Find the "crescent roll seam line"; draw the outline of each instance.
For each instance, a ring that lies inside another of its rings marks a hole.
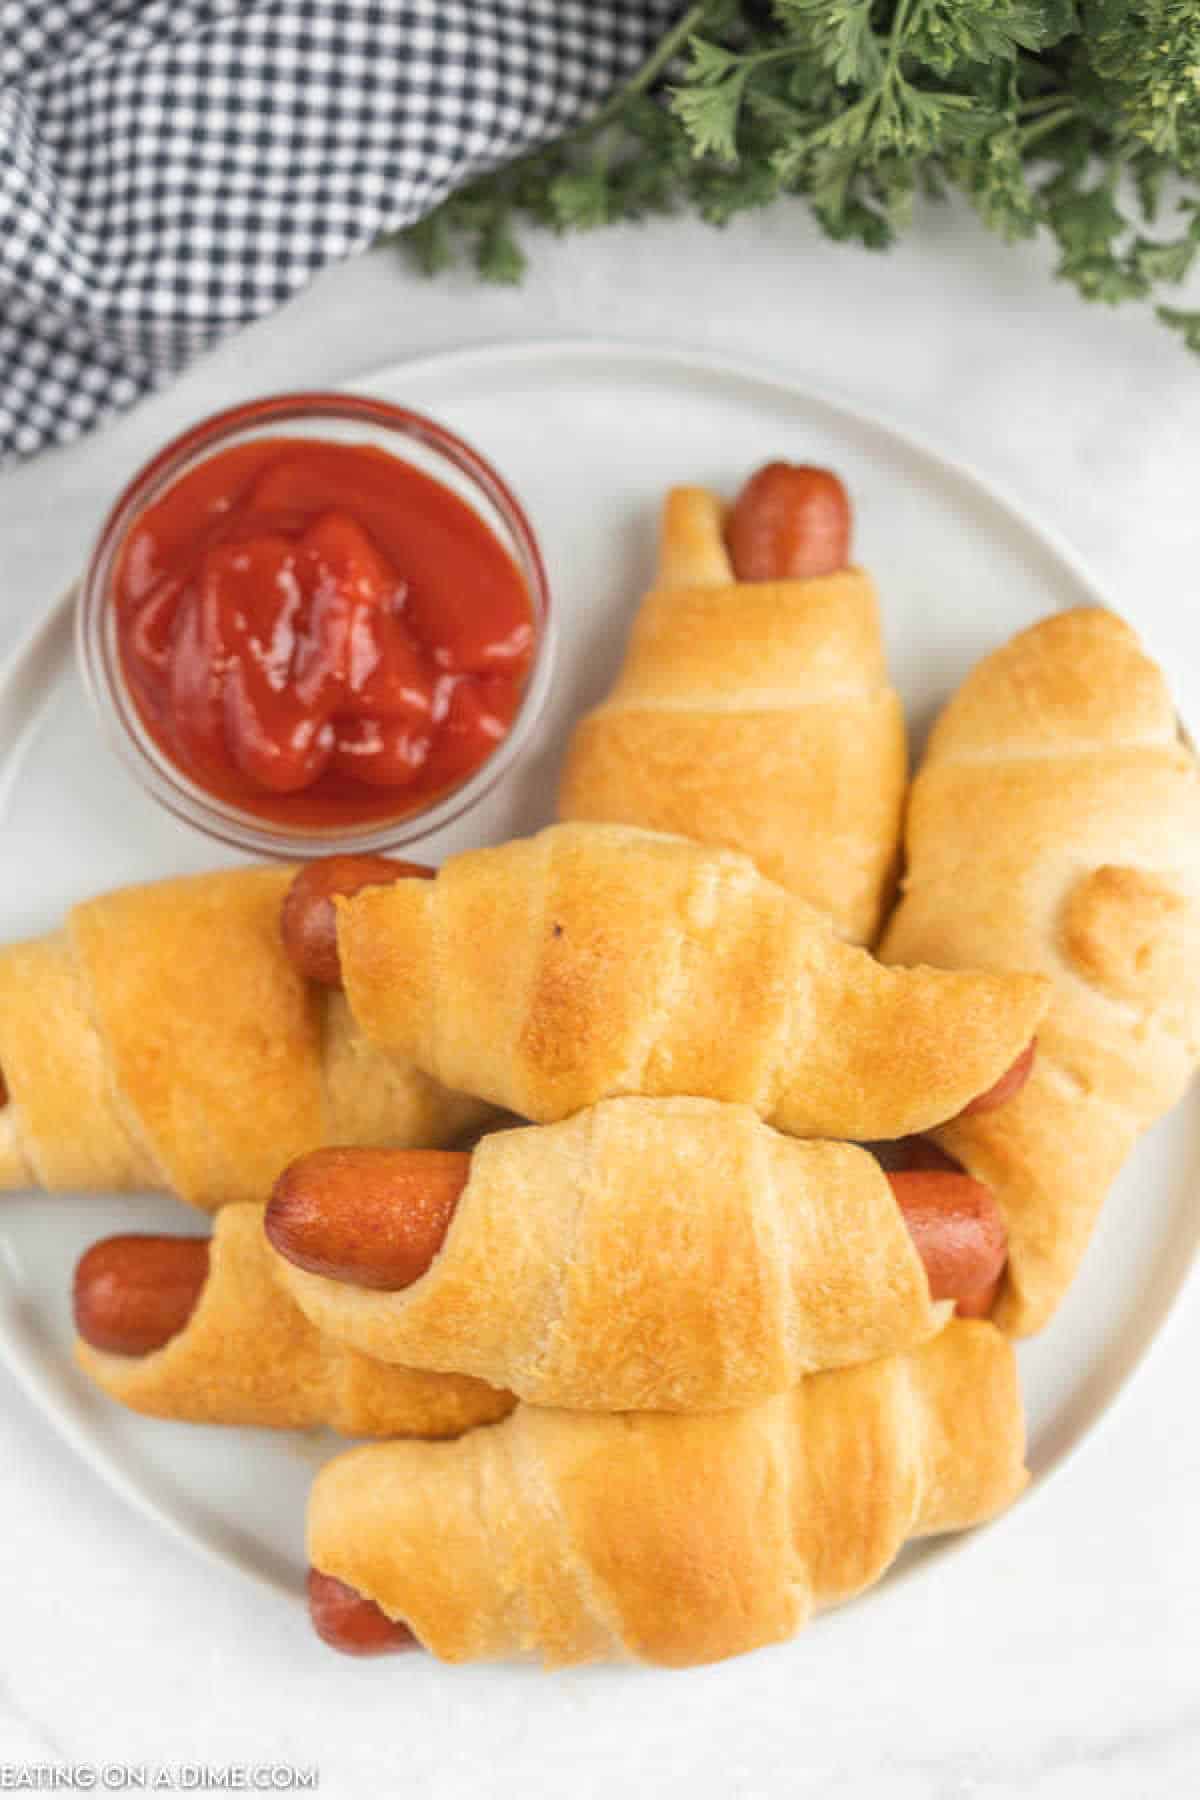
[[[570,1571],[576,1589],[594,1627],[599,1627],[608,1637],[607,1654],[613,1660],[628,1663],[631,1659],[624,1645],[624,1637],[620,1630],[621,1614],[615,1597],[598,1578],[589,1561],[581,1552],[563,1506],[546,1473],[543,1461],[539,1456],[529,1459],[539,1473],[545,1507],[556,1520],[561,1541],[570,1552]]]
[[[102,1087],[108,1111],[125,1138],[130,1160],[149,1186],[173,1186],[160,1159],[146,1138],[132,1109],[124,1104],[116,1082],[116,1056],[98,1017],[92,984],[85,976],[85,958],[72,927],[74,912],[72,908],[61,931],[56,935],[68,960],[68,975],[79,1013],[98,1048]],[[48,1185],[38,1173],[42,1187]]]
[[[501,1442],[499,1451],[494,1442],[489,1446],[491,1453],[480,1458],[470,1485],[469,1500],[479,1526],[480,1539],[486,1546],[504,1597],[503,1609],[506,1619],[513,1621],[512,1633],[521,1645],[534,1637],[534,1623],[526,1584],[522,1582],[510,1556],[501,1557],[490,1522],[489,1487],[496,1482],[498,1463],[510,1472],[510,1478],[518,1494],[526,1490],[525,1477],[510,1443]]]
[[[932,1438],[930,1412],[925,1394],[921,1391],[912,1362],[907,1360],[903,1369],[906,1408],[910,1421],[910,1429],[905,1438],[910,1453],[913,1494],[911,1512],[904,1538],[909,1539],[923,1535],[921,1527],[925,1514],[929,1485],[929,1463],[928,1448]]]
[[[777,1469],[781,1477],[783,1517],[786,1531],[786,1558],[791,1570],[787,1584],[795,1610],[794,1615],[798,1631],[810,1622],[819,1610],[811,1564],[801,1556],[795,1524],[799,1473],[803,1459],[794,1454],[794,1445],[800,1431],[796,1416],[795,1390],[790,1394],[779,1396],[773,1419]]]
[[[837,707],[844,710],[846,701],[872,708],[889,691],[881,684],[873,686],[846,683],[825,685],[819,690],[764,691],[744,690],[732,694],[700,691],[687,696],[656,697],[652,703],[642,698],[616,699],[598,704],[588,716],[611,715],[653,715],[666,712],[678,714],[711,713],[759,715],[790,712],[799,707]]]
[[[19,1109],[10,1097],[8,1101],[0,1110],[0,1168],[7,1162],[22,1182],[28,1179],[38,1181],[38,1177],[26,1151]]]
[[[927,761],[926,767],[936,763],[945,766],[991,766],[1002,767],[1006,764],[1039,761],[1057,762],[1073,756],[1086,757],[1112,755],[1114,751],[1159,749],[1168,751],[1184,747],[1179,737],[1164,738],[1158,731],[1152,734],[1145,734],[1124,738],[1071,740],[1049,746],[1041,742],[1025,746],[1009,746],[1003,749],[982,746],[973,750],[961,749],[950,752],[935,752]]]
[[[556,1336],[563,1328],[569,1312],[571,1275],[579,1261],[580,1244],[589,1201],[594,1191],[596,1160],[594,1153],[596,1117],[593,1112],[588,1119],[587,1139],[584,1149],[584,1172],[576,1187],[574,1208],[570,1224],[570,1235],[561,1258],[552,1265],[551,1279],[543,1284],[542,1317],[538,1328],[532,1335],[534,1353],[531,1363],[531,1378],[539,1387],[544,1381],[554,1352]]]
[[[750,1132],[756,1179],[756,1199],[751,1215],[755,1237],[764,1249],[764,1265],[772,1271],[775,1329],[771,1336],[780,1344],[785,1363],[785,1372],[794,1380],[798,1372],[798,1349],[799,1311],[788,1303],[795,1287],[794,1268],[795,1247],[793,1234],[788,1230],[778,1170],[778,1156],[771,1154],[772,1142],[760,1132]]]
[[[655,986],[654,1004],[647,1009],[646,1021],[640,1032],[631,1034],[628,1059],[619,1080],[621,1092],[636,1095],[645,1088],[648,1067],[659,1052],[687,988],[686,953],[696,925],[707,928],[714,914],[713,900],[720,890],[720,877],[716,866],[705,865],[692,872],[672,920],[661,972]]]
[[[510,1466],[515,1470],[518,1487],[530,1499],[534,1516],[551,1522],[556,1537],[566,1553],[562,1564],[592,1624],[598,1624],[607,1633],[610,1653],[615,1652],[619,1659],[628,1660],[618,1628],[619,1610],[611,1597],[605,1596],[572,1532],[567,1512],[552,1480],[543,1455],[536,1451],[519,1458],[513,1454],[513,1447],[507,1444],[504,1448]],[[532,1653],[539,1639],[538,1622],[528,1587],[523,1584],[520,1597],[526,1629],[524,1637]]]

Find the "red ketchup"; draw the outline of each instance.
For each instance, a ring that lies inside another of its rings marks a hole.
[[[285,825],[328,827],[415,813],[475,771],[508,735],[535,647],[532,608],[525,582],[503,545],[470,505],[426,473],[375,447],[272,437],[220,451],[181,478],[131,526],[118,558],[114,588],[121,662],[141,717],[158,746],[188,778],[221,800]]]

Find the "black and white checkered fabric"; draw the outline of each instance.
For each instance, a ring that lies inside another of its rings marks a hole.
[[[677,11],[675,0],[0,0],[0,463],[71,438],[161,381],[222,335],[289,299],[318,269],[419,218],[468,178],[568,129],[637,66]]]

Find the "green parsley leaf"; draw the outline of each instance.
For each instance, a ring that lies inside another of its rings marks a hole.
[[[1161,322],[1180,334],[1187,348],[1195,353],[1200,354],[1200,311],[1175,309],[1165,305],[1161,305],[1156,308],[1157,316]]]
[[[908,228],[915,195],[965,195],[988,227],[1010,241],[1044,233],[1058,248],[1057,274],[1087,298],[1106,302],[1153,299],[1194,272],[1200,257],[1200,0],[692,0],[639,72],[588,124],[457,192],[403,237],[419,267],[433,274],[466,253],[488,279],[512,282],[523,273],[522,226],[566,232],[687,208],[716,225],[786,194],[801,197],[830,237],[884,249]],[[1159,304],[1158,317],[1200,352],[1199,314]],[[1168,201],[1178,223],[1175,232],[1154,229]]]
[[[686,128],[696,156],[710,155],[725,163],[735,163],[738,157],[737,136],[740,112],[749,70],[735,66],[732,72],[713,84],[677,89],[674,95],[674,111]]]
[[[481,275],[489,282],[508,285],[519,283],[525,271],[526,259],[512,231],[507,215],[499,214],[488,221],[479,234],[476,252],[476,265]]]

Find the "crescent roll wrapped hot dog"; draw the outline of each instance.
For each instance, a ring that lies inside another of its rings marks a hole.
[[[993,1284],[1003,1265],[1004,1231],[985,1191],[959,1174],[887,1176],[868,1152],[851,1145],[785,1139],[747,1109],[700,1100],[610,1100],[563,1123],[492,1134],[469,1157],[442,1152],[436,1185],[420,1153],[318,1152],[284,1174],[266,1214],[267,1235],[281,1253],[276,1275],[318,1329],[374,1357],[416,1367],[473,1374],[536,1404],[595,1410],[711,1410],[743,1405],[789,1389],[807,1372],[865,1361],[919,1344],[945,1324],[957,1277],[968,1296]],[[904,1212],[906,1194],[925,1203],[926,1254],[936,1276],[950,1280],[937,1294]]]
[[[309,1508],[309,1557],[323,1588],[332,1579],[359,1597],[359,1615],[382,1612],[435,1654],[452,1662],[534,1655],[550,1666],[617,1658],[678,1667],[718,1660],[792,1637],[818,1609],[852,1597],[879,1578],[909,1538],[967,1528],[1001,1511],[1024,1487],[1024,1431],[1014,1355],[1008,1342],[988,1323],[957,1322],[913,1353],[810,1377],[790,1393],[740,1411],[706,1415],[589,1414],[520,1407],[506,1422],[448,1445],[376,1445],[352,1451],[327,1464],[315,1481]]]
[[[867,573],[850,565],[850,509],[842,484],[827,471],[775,463],[754,475],[728,514],[717,496],[700,488],[675,488],[664,502],[657,578],[636,619],[623,669],[609,697],[576,727],[562,779],[558,810],[564,819],[609,821],[669,832],[746,852],[763,873],[830,915],[840,935],[856,942],[873,942],[894,876],[907,771],[906,735],[900,700],[888,681],[875,592]]]
[[[1073,1279],[1107,1190],[1138,1135],[1179,1098],[1200,1059],[1200,780],[1195,759],[1180,740],[1167,686],[1127,625],[1103,609],[1082,609],[1046,618],[980,663],[938,719],[910,801],[906,890],[885,937],[882,955],[891,963],[935,962],[947,967],[1040,968],[1053,980],[1053,1002],[1038,1032],[1038,1056],[1025,1089],[998,1112],[960,1118],[935,1133],[937,1144],[994,1191],[1010,1227],[1010,1263],[995,1317],[1010,1332],[1031,1333],[1046,1325]]]
[[[566,823],[524,840],[453,857],[433,882],[405,880],[336,900],[336,953],[354,1018],[368,1039],[449,1085],[545,1123],[617,1094],[687,1095],[741,1102],[793,1135],[871,1140],[899,1137],[951,1116],[995,1083],[1024,1051],[1044,1010],[1049,988],[1039,975],[889,970],[837,938],[826,918],[758,873],[746,857],[620,826]],[[288,939],[303,961],[303,933]]]
[[[108,1395],[139,1413],[197,1423],[298,1428],[326,1425],[350,1436],[449,1436],[505,1416],[514,1399],[465,1376],[421,1373],[377,1362],[318,1332],[276,1283],[262,1227],[263,1206],[231,1205],[217,1216],[211,1241],[182,1238],[116,1238],[97,1244],[81,1259],[76,1278],[77,1362]]]
[[[307,984],[283,949],[278,918],[292,872],[258,867],[125,888],[74,907],[62,932],[0,951],[0,1065],[8,1097],[0,1106],[0,1188],[164,1190],[210,1211],[227,1200],[264,1200],[283,1165],[304,1151],[333,1140],[406,1145],[447,1143],[482,1120],[487,1110],[378,1050],[355,1027],[343,996]]]

